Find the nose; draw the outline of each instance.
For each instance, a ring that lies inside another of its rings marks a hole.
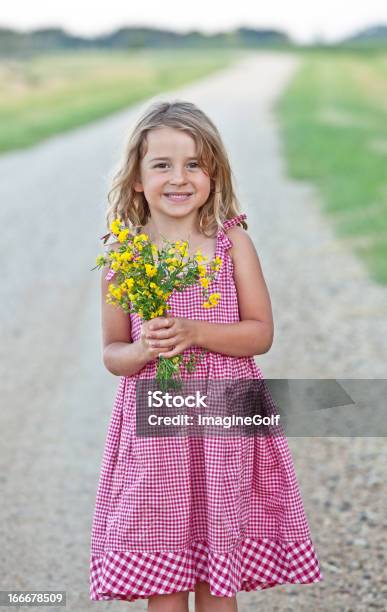
[[[170,181],[173,184],[184,184],[187,182],[184,168],[181,168],[176,166],[172,171],[172,175]]]

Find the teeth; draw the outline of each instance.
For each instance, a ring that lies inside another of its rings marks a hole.
[[[169,193],[171,194],[167,194],[166,193],[167,197],[174,199],[179,200],[187,199],[191,195],[193,194],[186,193],[188,194],[184,194],[178,193],[180,194],[175,194]]]

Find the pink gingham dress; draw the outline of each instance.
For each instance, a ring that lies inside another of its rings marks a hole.
[[[133,600],[159,594],[169,594],[184,590],[194,591],[197,581],[208,581],[212,595],[232,597],[239,591],[259,590],[287,583],[311,583],[323,580],[312,541],[287,441],[285,435],[224,437],[136,437],[136,379],[155,378],[155,359],[133,376],[120,378],[104,450],[92,527],[90,565],[90,600]],[[173,292],[169,299],[170,315],[221,323],[232,323],[240,321],[236,289],[233,278],[233,265],[228,250],[232,245],[226,231],[247,217],[244,212],[225,222],[217,234],[216,255],[222,257],[223,265],[210,289],[222,293],[218,306],[212,309],[203,308],[202,288],[198,286],[189,287],[182,292]],[[204,379],[264,379],[253,357],[233,357],[209,351],[191,374],[182,370],[182,375]],[[137,314],[130,314],[133,342],[140,338],[141,322]],[[191,347],[186,353],[200,352],[200,347]]]

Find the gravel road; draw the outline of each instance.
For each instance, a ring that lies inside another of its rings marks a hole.
[[[146,602],[90,602],[88,596],[88,567],[90,528],[104,441],[118,379],[104,369],[101,357],[99,273],[89,271],[101,246],[98,237],[104,233],[103,214],[111,172],[119,157],[128,130],[144,104],[52,139],[30,149],[0,157],[0,178],[3,273],[0,305],[3,323],[2,342],[0,347],[2,411],[0,415],[1,449],[1,589],[49,589],[66,591],[68,611],[146,610]],[[272,106],[296,69],[299,59],[287,54],[260,53],[185,88],[160,96],[193,100],[209,113],[220,129],[232,161],[238,192],[256,245],[272,299],[275,322],[275,341],[269,353],[256,359],[266,378],[369,378],[384,378],[387,360],[387,290],[370,281],[362,264],[335,238],[312,186],[286,178],[281,141]],[[293,437],[289,440],[325,582],[316,585],[276,587],[265,592],[238,593],[239,611],[346,611],[384,610],[387,599],[385,483],[386,448],[383,437]]]

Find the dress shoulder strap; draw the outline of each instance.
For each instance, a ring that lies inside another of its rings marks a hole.
[[[226,232],[229,228],[239,224],[243,224],[247,217],[246,213],[240,213],[240,214],[231,218],[226,220],[223,224],[223,227],[219,229],[218,234],[218,241],[220,246],[223,250],[227,250],[232,248],[233,244],[228,236]]]
[[[247,217],[246,213],[240,213],[239,215],[235,216],[230,219],[227,219],[223,224],[224,231],[236,225],[241,224],[241,222],[247,219]]]

